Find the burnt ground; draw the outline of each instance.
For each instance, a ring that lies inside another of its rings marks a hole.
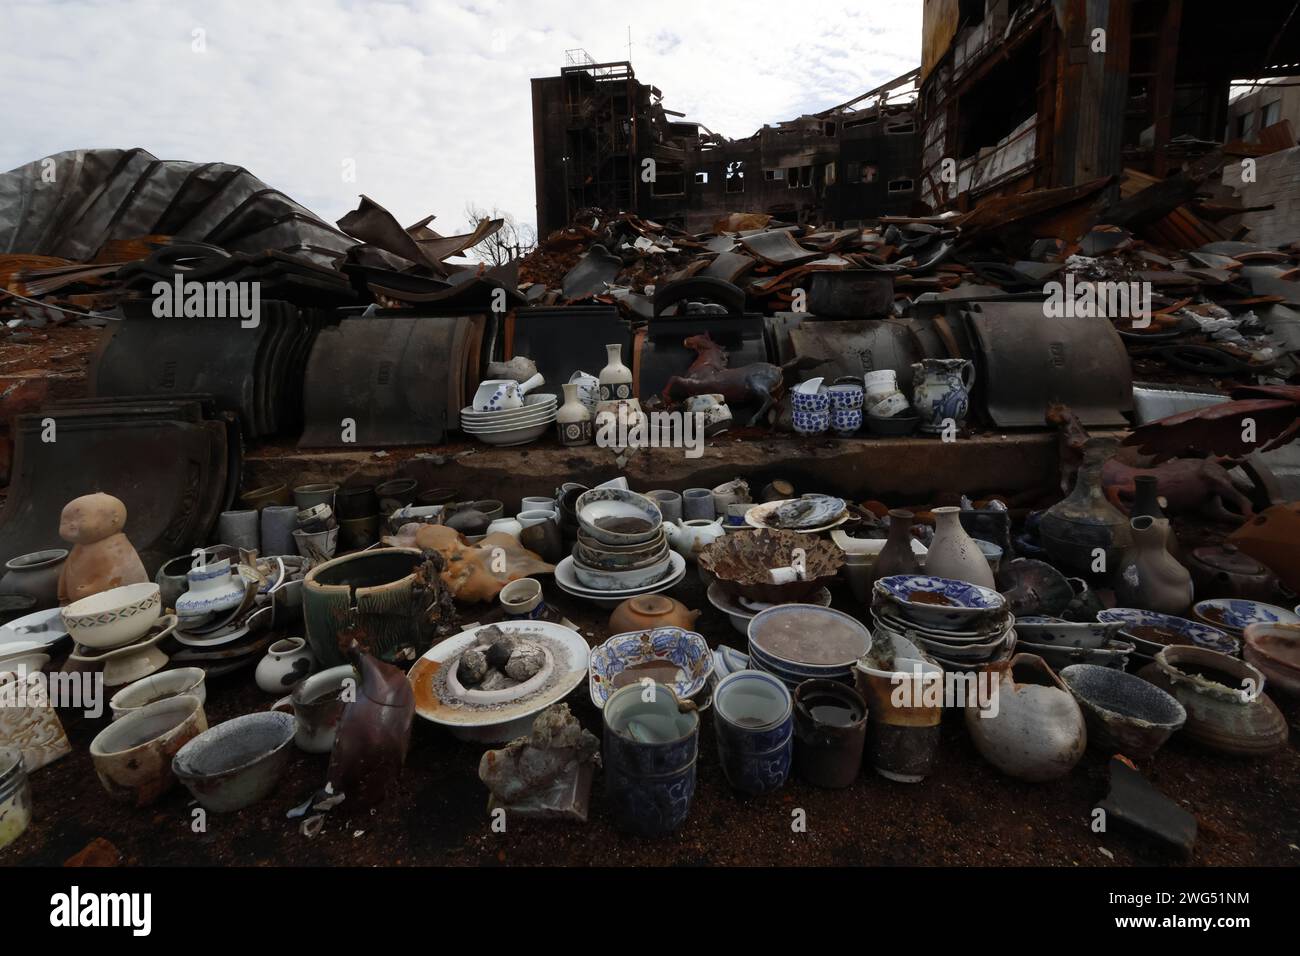
[[[75,752],[33,774],[34,820],[25,835],[0,854],[0,865],[59,865],[97,837],[113,843],[127,864],[218,865],[893,865],[1022,865],[1095,866],[1181,863],[1175,856],[1118,832],[1098,836],[1089,830],[1090,810],[1107,792],[1106,756],[1091,751],[1065,780],[1035,786],[1004,777],[976,753],[957,714],[944,720],[940,767],[928,781],[911,786],[888,782],[867,768],[848,790],[818,790],[795,778],[779,793],[750,800],[731,792],[718,764],[709,713],[702,720],[697,792],[685,827],[667,838],[651,841],[624,836],[611,827],[597,773],[588,824],[511,820],[505,833],[492,833],[477,769],[483,746],[463,743],[417,717],[406,768],[394,794],[376,810],[356,817],[340,807],[330,813],[320,834],[308,839],[284,813],[322,785],[328,758],[295,752],[285,778],[271,798],[233,815],[209,815],[206,835],[190,832],[189,795],[179,785],[152,808],[137,809],[110,802],[96,779],[86,747],[104,721],[67,722]],[[1142,768],[1150,780],[1198,817],[1199,835],[1191,865],[1300,865],[1300,758],[1294,741],[1280,754],[1257,760],[1232,759],[1207,753],[1176,737]],[[207,713],[212,724],[269,705],[272,699],[255,688],[250,669],[209,682]],[[707,603],[693,569],[674,593],[690,606],[706,608],[697,628],[710,640],[744,648],[743,638]],[[606,612],[555,601],[593,640],[605,637]],[[600,720],[583,684],[567,700],[583,725],[599,736]],[[792,810],[806,810],[807,832],[792,833]],[[1300,705],[1279,699],[1294,728],[1300,718]],[[856,609],[846,590],[835,594],[835,607]]]

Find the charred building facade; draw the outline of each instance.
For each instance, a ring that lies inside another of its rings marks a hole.
[[[637,80],[630,63],[570,62],[558,76],[532,79],[532,89],[538,232],[542,236],[567,224],[578,209],[595,206],[608,210],[625,210],[692,231],[706,231],[714,221],[730,212],[764,212],[788,221],[854,226],[881,215],[912,213],[920,194],[918,126],[914,111],[918,70],[836,107],[765,127],[744,139],[728,139],[664,107],[660,90]]]

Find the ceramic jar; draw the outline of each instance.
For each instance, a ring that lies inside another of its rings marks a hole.
[[[380,511],[384,514],[389,514],[405,506],[415,503],[418,481],[410,478],[396,478],[379,484],[375,490],[380,503]]]
[[[21,751],[13,747],[0,747],[0,850],[19,839],[31,820],[31,795],[30,786]]]
[[[723,772],[732,787],[743,793],[757,795],[773,792],[783,786],[788,778],[793,759],[794,717],[792,697],[786,686],[774,676],[761,671],[745,669],[730,673],[719,682],[714,693],[714,735]]]
[[[358,682],[355,698],[346,705],[338,724],[326,778],[334,792],[347,794],[348,806],[367,810],[382,801],[400,775],[407,754],[415,711],[414,691],[404,672],[365,653],[354,639],[348,647],[347,658],[357,672]]]
[[[1130,519],[1143,516],[1161,519],[1167,518],[1159,502],[1157,477],[1153,475],[1139,475],[1134,478],[1134,500],[1129,512]],[[1182,564],[1183,557],[1171,525],[1167,535],[1166,547],[1170,554]]]
[[[964,359],[926,359],[913,365],[913,405],[921,417],[920,429],[925,432],[934,433],[942,431],[950,419],[959,428],[963,425],[969,410],[970,392],[974,382],[975,372],[973,363]]]
[[[533,578],[522,578],[511,582],[501,589],[498,598],[506,618],[510,620],[534,620],[542,617],[547,610],[543,600],[543,591],[540,582]]]
[[[536,554],[548,563],[558,563],[564,556],[563,537],[556,512],[548,510],[520,511],[516,519],[521,528],[518,538],[522,546]]]
[[[682,508],[684,520],[712,520],[717,514],[714,492],[706,488],[688,488],[682,494]]]
[[[1166,689],[1186,710],[1187,718],[1183,728],[1184,736],[1213,751],[1234,756],[1264,756],[1286,747],[1290,730],[1285,718],[1270,698],[1264,693],[1265,676],[1258,668],[1246,662],[1219,652],[1193,646],[1168,646],[1156,655],[1153,673],[1147,678]],[[1146,668],[1140,676],[1149,676]]]
[[[247,594],[247,587],[242,577],[232,572],[230,560],[225,558],[208,563],[205,550],[199,549],[195,553],[195,561],[187,575],[188,590],[176,599],[175,605],[176,613],[181,622],[202,620],[210,615],[232,610],[242,604]]]
[[[593,413],[581,400],[578,393],[578,384],[567,383],[562,386],[565,400],[556,413],[557,437],[561,444],[567,446],[575,446],[591,444],[593,437]]]
[[[1167,545],[1169,520],[1142,515],[1131,519],[1132,545],[1122,556],[1115,583],[1116,598],[1119,606],[1155,611],[1176,616],[1185,616],[1193,601],[1193,585],[1190,573],[1170,554]]]
[[[260,512],[254,508],[248,510],[226,511],[221,513],[218,519],[216,533],[218,543],[226,544],[241,550],[260,551]]]
[[[0,579],[0,594],[12,594],[25,595],[34,599],[31,610],[42,610],[58,606],[58,585],[61,569],[69,553],[67,549],[48,549],[15,557],[5,563],[6,572]]]
[[[912,547],[911,527],[914,521],[914,513],[901,509],[893,509],[888,512],[890,520],[887,539],[872,569],[870,584],[884,577],[922,573],[920,561]]]
[[[996,590],[994,575],[987,559],[973,538],[968,535],[962,526],[959,518],[962,508],[950,507],[936,507],[932,511],[936,520],[936,532],[927,554],[925,565],[925,574],[933,576],[948,578]]]
[[[255,679],[259,688],[266,692],[279,694],[291,689],[310,674],[315,664],[314,655],[303,638],[293,637],[277,641],[270,645],[266,654],[258,664],[255,673]]]
[[[374,486],[367,484],[342,487],[336,494],[336,508],[337,516],[340,521],[368,518],[379,514],[379,500]]]
[[[333,508],[336,493],[338,492],[339,486],[333,483],[311,483],[298,486],[293,489],[294,502],[300,510],[306,510],[318,504],[326,504]]]
[[[603,711],[602,749],[606,799],[616,827],[639,836],[652,837],[670,833],[685,823],[696,787],[699,717],[693,706],[683,710],[670,686],[656,683],[648,696],[640,682],[617,689],[606,701]]]
[[[328,753],[332,750],[338,726],[346,705],[345,697],[355,699],[355,693],[345,694],[345,688],[351,687],[355,691],[357,676],[352,664],[344,664],[320,672],[304,679],[294,688],[292,694],[282,698],[272,705],[271,709],[292,712],[296,721],[295,743],[303,752],[319,754]]]
[[[943,709],[943,669],[936,664],[914,659],[896,658],[891,671],[880,670],[864,661],[857,662],[854,673],[856,687],[870,711],[866,740],[866,754],[878,774],[894,782],[919,783],[936,767]]]
[[[842,788],[851,785],[861,770],[868,715],[865,701],[854,689],[834,680],[812,679],[800,683],[794,694],[795,764],[801,777],[815,786],[827,788]]]
[[[984,672],[997,682],[997,686],[988,688],[988,698],[974,707],[969,701],[965,711],[965,722],[972,741],[983,757],[1007,775],[1031,782],[1044,782],[1057,779],[1069,773],[1081,758],[1087,747],[1087,732],[1083,714],[1073,695],[1046,663],[1037,656],[1022,653],[1005,662],[990,665]]]
[[[1192,550],[1188,563],[1193,581],[1195,595],[1201,599],[1232,598],[1271,602],[1277,585],[1276,579],[1271,571],[1253,558],[1242,553],[1232,543],[1219,546],[1204,546]]]
[[[601,399],[600,382],[599,378],[586,372],[580,370],[574,372],[568,383],[577,386],[577,394],[579,399],[589,412],[594,416]]]
[[[302,604],[308,640],[317,660],[322,666],[331,667],[343,663],[338,646],[339,631],[353,627],[366,628],[370,650],[382,658],[392,659],[406,648],[413,648],[421,639],[412,620],[412,591],[416,569],[423,561],[417,549],[381,548],[340,557],[316,566],[307,573],[302,585]]]
[[[671,548],[690,561],[696,561],[701,551],[710,544],[725,535],[721,518],[711,520],[693,519],[676,524],[667,520],[663,524]]]
[[[296,551],[293,533],[297,526],[297,507],[293,505],[268,504],[261,509],[260,539],[263,553],[269,556],[293,555]]]
[[[1039,524],[1039,537],[1053,564],[1066,573],[1092,578],[1108,579],[1113,576],[1125,551],[1132,541],[1128,519],[1105,498],[1102,482],[1102,470],[1105,463],[1119,449],[1117,440],[1093,438],[1086,443],[1073,490],[1067,497],[1044,513]]]
[[[616,607],[609,619],[609,630],[611,634],[618,634],[664,627],[675,627],[691,631],[701,611],[692,610],[677,600],[662,594],[635,596],[624,601]]]
[[[624,365],[621,356],[622,344],[606,344],[608,362],[599,375],[600,402],[625,401],[633,398],[632,390],[633,380],[632,371]]]

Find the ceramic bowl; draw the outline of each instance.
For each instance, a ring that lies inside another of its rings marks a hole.
[[[792,698],[783,682],[773,679],[772,675],[756,670],[737,670],[721,680],[714,694],[716,718],[743,733],[743,738],[734,735],[730,738],[733,743],[744,744],[759,752],[779,745],[789,732],[793,711]]]
[[[1011,631],[982,642],[972,642],[959,644],[939,641],[925,637],[914,631],[907,632],[905,636],[934,657],[952,662],[969,663],[987,662],[1003,657],[1015,644],[1015,632]]]
[[[580,528],[590,537],[603,544],[627,546],[644,543],[653,539],[662,532],[662,513],[653,500],[637,493],[617,488],[595,488],[583,493],[575,502],[575,512]]]
[[[604,591],[623,591],[644,588],[657,582],[671,572],[672,567],[668,554],[666,553],[653,563],[637,569],[618,571],[604,571],[585,565],[574,558],[572,566],[579,583],[590,589]]]
[[[1287,625],[1300,624],[1300,616],[1280,607],[1253,601],[1237,599],[1215,599],[1198,602],[1193,608],[1193,615],[1200,622],[1239,637],[1244,633],[1246,627],[1256,624],[1280,624]]]
[[[114,720],[118,720],[126,714],[171,697],[190,695],[196,697],[202,705],[206,699],[205,671],[198,667],[182,667],[153,674],[126,686],[115,693],[108,703]]]
[[[1186,710],[1174,697],[1140,677],[1115,669],[1089,664],[1073,664],[1062,669],[1058,674],[1079,703],[1087,723],[1089,744],[1107,753],[1120,752],[1137,759],[1148,759],[1186,722]]]
[[[671,569],[667,575],[659,581],[642,588],[617,591],[604,591],[587,587],[577,580],[573,567],[573,560],[571,556],[565,557],[555,568],[555,583],[564,592],[592,603],[599,607],[612,610],[625,599],[642,594],[657,593],[671,589],[685,576],[686,562],[681,555],[670,551],[669,558]]]
[[[861,622],[839,611],[810,604],[785,604],[769,608],[756,615],[748,624],[749,654],[754,657],[756,652],[765,659],[798,671],[806,676],[833,677],[842,674],[871,649],[871,633]]]
[[[1025,616],[1015,618],[1015,625],[1021,641],[1038,646],[1050,646],[1084,648],[1100,648],[1116,638],[1121,626],[1117,623],[1086,622],[1082,623],[1068,622],[1058,618],[1043,616]]]
[[[1121,634],[1135,645],[1140,653],[1152,656],[1168,645],[1186,644],[1233,655],[1239,654],[1240,643],[1222,630],[1190,620],[1147,610],[1130,608],[1112,608],[1098,612],[1097,619],[1103,623],[1119,623]]]
[[[123,646],[141,638],[161,616],[162,610],[159,585],[153,583],[140,583],[113,588],[74,602],[63,608],[62,617],[67,629],[77,643],[93,649],[109,649]]]
[[[942,628],[957,625],[968,631],[979,621],[1000,615],[1005,612],[1006,600],[997,591],[960,581],[940,577],[920,575],[898,575],[881,578],[875,585],[875,594],[887,604],[892,602],[902,619],[921,625]]]
[[[233,812],[248,806],[269,795],[277,785],[287,764],[296,731],[296,721],[294,715],[275,711],[250,713],[216,725],[193,739],[177,752],[172,762],[173,772],[205,809],[214,812]]]
[[[98,778],[111,799],[143,806],[153,803],[175,784],[172,768],[173,758],[184,746],[208,729],[202,701],[194,695],[181,695],[153,702],[134,710],[111,723],[92,740],[89,749]]]
[[[487,444],[497,446],[511,446],[529,443],[545,435],[551,427],[552,420],[547,420],[538,424],[497,430],[472,432],[475,437]]]
[[[714,541],[701,550],[697,560],[701,569],[709,574],[729,596],[772,604],[798,602],[828,585],[837,575],[844,560],[842,552],[831,542],[813,535],[781,530],[757,529],[752,534],[725,536]],[[801,551],[804,578],[778,584],[770,580],[769,570],[788,566]]]
[[[727,615],[734,629],[739,633],[748,636],[749,621],[758,613],[767,608],[750,609],[731,596],[716,581],[708,585],[707,598],[713,606]],[[829,590],[823,587],[818,591],[805,597],[805,603],[826,607],[830,606],[832,598]]]
[[[1271,689],[1282,692],[1294,697],[1300,697],[1300,625],[1253,624],[1245,630],[1243,658],[1265,674]]]
[[[677,668],[676,674],[670,678],[664,673],[647,674],[656,682],[670,685],[680,699],[686,700],[703,689],[713,671],[713,655],[701,634],[675,627],[661,627],[650,630],[617,634],[592,650],[589,662],[589,689],[591,698],[598,708],[603,708],[606,700],[623,682],[619,676],[655,661],[666,662]]]
[[[1039,656],[1052,668],[1057,671],[1072,664],[1091,664],[1124,670],[1135,649],[1134,645],[1120,640],[1113,640],[1100,647],[1094,648],[1085,648],[1059,644],[1035,644],[1022,640],[1017,640],[1014,650],[1018,653],[1025,652]]]

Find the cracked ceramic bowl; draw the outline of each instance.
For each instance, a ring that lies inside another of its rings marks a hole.
[[[61,612],[63,620],[75,642],[91,649],[108,649],[120,647],[140,639],[161,616],[162,608],[159,584],[150,582],[122,586],[97,593],[67,605]]]
[[[873,602],[895,611],[897,617],[924,627],[970,631],[979,629],[980,624],[1005,614],[1007,601],[998,591],[957,580],[928,575],[897,575],[879,579],[874,586]]]
[[[1094,664],[1073,664],[1062,669],[1058,674],[1079,703],[1087,724],[1089,745],[1108,754],[1119,752],[1136,759],[1149,759],[1187,719],[1186,710],[1176,698],[1136,675]]]
[[[1243,599],[1214,599],[1197,602],[1193,608],[1193,616],[1202,623],[1240,637],[1248,626],[1257,624],[1278,625],[1291,625],[1300,624],[1300,616],[1281,607]]]
[[[194,695],[186,694],[149,703],[111,723],[92,740],[89,748],[96,774],[111,799],[141,807],[152,803],[173,787],[175,780],[172,771],[172,759],[187,743],[202,734],[208,727],[202,701]]]

